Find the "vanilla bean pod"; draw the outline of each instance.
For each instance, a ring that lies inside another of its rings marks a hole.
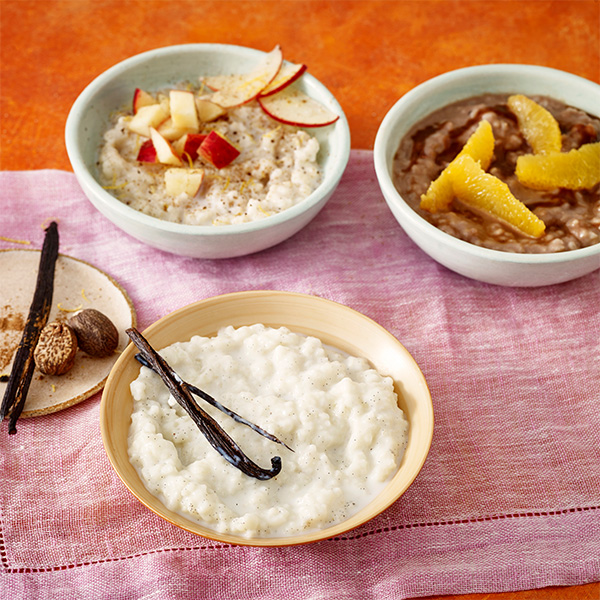
[[[209,414],[202,410],[194,400],[188,387],[179,376],[153,348],[137,329],[131,328],[125,331],[150,366],[161,378],[174,398],[184,409],[193,420],[212,447],[226,460],[245,474],[261,480],[267,480],[277,475],[281,470],[281,458],[277,456],[271,458],[271,469],[263,469],[246,456],[236,443]]]
[[[35,364],[33,355],[41,332],[47,322],[51,309],[54,285],[55,264],[58,256],[59,240],[57,224],[53,221],[45,230],[45,236],[41,252],[35,290],[22,337],[17,350],[0,409],[0,421],[9,416],[9,434],[16,434],[16,423],[22,412],[33,374]]]
[[[193,385],[189,383],[184,382],[191,393],[201,398],[211,405],[230,417],[235,421],[250,428],[267,439],[274,442],[282,445],[293,452],[289,446],[275,436],[250,421],[239,415],[219,402],[207,393]],[[143,366],[152,369],[150,363],[140,354],[136,354],[135,357]]]

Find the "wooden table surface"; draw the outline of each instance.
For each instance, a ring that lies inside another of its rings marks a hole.
[[[522,63],[542,65],[564,70],[600,83],[600,3],[596,0],[525,1],[445,0],[383,1],[265,0],[261,1],[141,0],[0,0],[1,129],[0,170],[60,169],[71,170],[64,144],[64,126],[70,107],[84,87],[107,68],[132,55],[161,46],[188,43],[213,42],[243,45],[267,51],[280,44],[287,60],[307,63],[309,70],[335,94],[349,119],[353,149],[372,149],[378,125],[396,100],[411,88],[432,77],[456,68],[487,63]],[[443,596],[447,600],[600,600],[600,583],[507,593]]]

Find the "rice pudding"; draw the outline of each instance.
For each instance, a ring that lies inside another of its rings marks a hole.
[[[545,191],[536,190],[524,186],[515,175],[515,167],[518,157],[532,152],[519,127],[518,120],[507,106],[508,94],[488,94],[457,102],[436,111],[415,125],[401,141],[394,159],[394,184],[407,203],[423,218],[450,235],[477,245],[497,250],[520,253],[545,253],[572,250],[600,243],[600,185],[595,185],[589,189],[571,190],[562,188]],[[483,118],[491,123],[495,140],[494,157],[487,171],[506,183],[514,195],[545,223],[545,233],[539,238],[526,237],[504,223],[475,211],[455,200],[450,210],[432,213],[420,208],[421,195],[426,193],[429,185],[455,157]],[[559,124],[562,137],[562,151],[566,152],[600,140],[600,119],[548,97],[530,97],[551,113]]]
[[[208,407],[202,407],[215,417],[250,458],[265,467],[274,455],[282,457],[282,470],[276,477],[263,481],[249,477],[225,461],[208,443],[193,422],[171,396],[158,376],[144,366],[131,386],[134,403],[128,442],[130,460],[148,490],[162,501],[165,506],[216,531],[251,537],[286,536],[318,529],[344,521],[371,501],[397,471],[408,440],[408,422],[399,406],[391,378],[380,375],[362,358],[352,357],[323,345],[317,338],[259,324],[237,328],[227,327],[211,338],[195,336],[189,342],[177,343],[159,351],[182,379],[199,387],[234,411],[276,436],[294,451],[274,443]]]
[[[144,137],[130,130],[128,124],[133,117],[127,110],[116,113],[105,135],[99,156],[98,169],[101,184],[125,204],[136,210],[156,218],[177,223],[196,225],[225,225],[259,220],[292,207],[310,195],[321,183],[322,173],[318,161],[319,143],[316,137],[299,128],[279,123],[267,116],[256,101],[228,110],[225,115],[203,125],[202,132],[216,131],[228,138],[241,153],[229,166],[219,169],[197,156],[189,167],[203,170],[204,176],[199,192],[190,196],[185,193],[174,195],[166,192],[165,173],[170,167],[159,163],[141,162],[137,160]]]

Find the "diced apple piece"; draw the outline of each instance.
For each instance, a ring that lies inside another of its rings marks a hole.
[[[162,123],[156,127],[157,131],[166,139],[169,141],[173,141],[177,140],[187,133],[197,132],[197,129],[192,131],[187,128],[176,126],[171,116]]]
[[[258,98],[259,103],[264,112],[272,118],[283,123],[300,127],[318,127],[332,124],[339,119],[338,115],[304,93],[300,90],[291,87],[287,87],[276,94]]]
[[[280,47],[276,46],[273,50],[264,56],[263,60],[249,73],[201,78],[203,82],[211,89],[218,90],[210,97],[211,101],[223,108],[229,108],[247,103],[257,97],[271,82],[275,77],[280,69],[283,59]]]
[[[206,134],[198,134],[190,133],[182,136],[172,144],[173,148],[180,157],[187,160],[191,163],[198,157],[198,148],[207,136]]]
[[[428,188],[426,194],[421,195],[420,208],[431,213],[448,210],[454,197],[454,191],[448,173],[451,166],[456,160],[465,155],[469,156],[479,163],[483,170],[487,170],[493,158],[495,142],[491,124],[486,120],[481,120],[477,128],[471,135],[459,153],[431,183]]]
[[[137,87],[134,92],[133,101],[133,113],[135,116],[141,107],[156,104],[158,103],[156,99],[149,93]]]
[[[202,142],[198,149],[198,155],[210,163],[218,169],[224,168],[232,162],[241,152],[228,140],[222,135],[212,130]]]
[[[192,197],[198,193],[204,177],[204,170],[200,169],[178,168],[169,168],[165,173],[164,177],[166,190],[169,195],[176,196],[183,194]]]
[[[155,163],[157,159],[157,154],[153,144],[152,140],[148,139],[143,142],[139,150],[137,157],[137,161],[151,163]]]
[[[274,79],[260,94],[262,97],[271,95],[279,92],[295,81],[307,70],[307,66],[305,64],[283,63],[278,73]]]
[[[171,117],[174,125],[189,132],[197,133],[199,128],[199,123],[196,106],[195,97],[191,91],[183,90],[171,90],[169,94],[170,107]]]
[[[202,98],[196,98],[196,106],[200,123],[204,123],[211,122],[227,113],[226,110],[208,99]]]
[[[545,223],[540,219],[523,203],[514,197],[507,184],[498,178],[483,171],[480,165],[470,155],[466,154],[451,162],[448,168],[448,174],[457,198],[469,206],[482,211],[509,224],[525,235],[536,238],[541,237],[545,231]]]
[[[155,148],[158,162],[169,165],[179,166],[183,165],[181,159],[177,156],[168,140],[166,140],[155,128],[150,128],[150,133],[152,142]]]
[[[140,107],[137,113],[128,123],[128,128],[132,131],[146,137],[150,137],[150,129],[158,126],[169,117],[169,113],[165,108],[163,104],[154,104],[152,105],[144,106]]]

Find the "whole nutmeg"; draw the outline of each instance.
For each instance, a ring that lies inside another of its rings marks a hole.
[[[41,372],[48,375],[61,375],[66,373],[73,367],[78,346],[77,339],[73,331],[67,324],[60,322],[51,322],[42,329],[37,345],[34,351],[34,360],[36,365]]]
[[[108,356],[114,352],[118,346],[119,336],[118,332],[115,326],[107,316],[95,309],[85,309],[69,319],[68,323],[75,333],[80,349],[92,357],[104,357]]]

